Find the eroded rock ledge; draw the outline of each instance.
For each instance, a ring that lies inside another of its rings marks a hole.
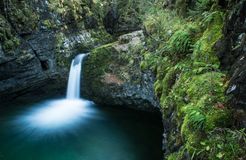
[[[136,31],[131,33],[120,36],[116,42],[102,46],[93,50],[92,51],[84,63],[83,84],[82,90],[83,90],[84,97],[88,98],[92,100],[96,103],[106,105],[111,105],[124,106],[131,107],[136,109],[152,111],[157,110],[159,105],[154,93],[153,84],[155,79],[153,74],[150,71],[142,72],[140,67],[141,57],[142,59],[141,53],[135,51],[140,47],[144,45],[143,40],[144,38],[143,31]]]

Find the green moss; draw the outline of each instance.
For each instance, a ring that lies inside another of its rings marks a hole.
[[[167,96],[169,91],[171,90],[171,88],[175,81],[176,77],[176,72],[175,68],[171,68],[170,70],[166,70],[168,69],[164,67],[166,66],[159,66],[157,69],[158,77],[157,75],[157,80],[154,84],[154,87],[156,95],[160,97],[161,96]],[[159,70],[161,70],[164,72],[159,72]],[[165,78],[162,78],[163,77]]]
[[[159,58],[159,56],[145,51],[143,54],[143,56],[145,60],[143,62],[142,60],[140,66],[142,70],[151,69],[149,70],[156,71],[157,67],[157,65],[156,65]]]
[[[96,62],[100,61],[100,64],[97,65],[101,67],[96,70],[103,74],[105,72],[109,72],[116,71],[115,67],[114,69],[113,67],[111,70],[109,65],[116,67],[128,66],[126,65],[131,62],[132,61],[130,61],[132,57],[129,57],[128,54],[123,53],[119,52],[116,48],[117,42],[113,42],[115,43],[111,43],[104,45],[103,45],[92,50],[90,55],[88,59],[88,62],[90,62],[93,64],[98,63]]]
[[[178,152],[170,154],[167,158],[167,160],[182,160],[182,156],[184,156]]]
[[[194,9],[197,11],[200,11],[200,13],[206,11],[208,11],[211,7],[211,6],[217,2],[216,0],[196,0]]]
[[[225,87],[223,81],[225,76],[223,73],[217,72],[209,72],[201,75],[197,75],[192,78],[188,88],[187,90],[187,94],[192,102],[196,102],[202,97],[207,94],[209,94],[213,101],[222,102],[226,99],[224,99],[224,95]]]
[[[43,25],[47,28],[50,29],[56,29],[57,27],[57,26],[54,21],[50,20],[51,19],[47,19],[43,21]]]
[[[77,0],[67,0],[63,1],[57,0],[49,0],[48,3],[50,10],[58,14],[64,18],[72,18],[76,20],[81,19],[82,19],[83,10],[82,7],[84,5],[83,1]]]
[[[99,47],[92,50],[84,63],[84,67],[83,71],[86,76],[85,75],[84,80],[89,86],[94,86],[91,88],[93,88],[90,92],[96,94],[99,90],[99,92],[105,89],[105,85],[103,81],[104,80],[103,76],[108,75],[113,75],[116,79],[121,81],[120,76],[119,78],[120,73],[115,72],[117,67],[115,66],[117,62],[119,53],[115,50],[114,46],[113,48],[114,43],[109,43],[111,44],[104,45]]]
[[[231,115],[230,111],[224,107],[223,106],[224,105],[220,104],[221,106],[215,106],[216,108],[209,110],[207,114],[206,115],[206,122],[205,126],[206,132],[212,131],[214,128],[219,127],[221,128],[230,127],[231,123],[232,116]]]
[[[90,18],[93,17],[93,18],[99,26],[102,25],[102,18],[107,10],[108,1],[104,1],[98,0],[94,1],[88,0],[62,0],[64,1],[56,0],[49,0],[48,2],[48,6],[51,12],[58,16],[56,17],[62,20],[62,23],[66,24],[69,26],[72,20],[73,24],[73,28],[75,26],[80,29],[84,29],[85,24],[88,17]],[[98,25],[94,26],[92,27],[98,27],[96,26]]]
[[[163,79],[168,71],[172,65],[173,63],[170,58],[166,56],[164,57],[160,57],[156,56],[157,61],[155,62],[157,63],[152,63],[152,66],[155,66],[156,70],[155,71],[157,75],[156,76],[158,80],[163,80]]]
[[[106,32],[104,28],[99,28],[96,30],[92,30],[90,31],[91,37],[93,37],[94,42],[95,46],[101,45],[109,43],[112,43],[114,40],[112,36]]]
[[[171,90],[173,85],[175,84],[177,71],[175,68],[172,68],[168,70],[167,74],[166,74],[164,79],[162,81],[162,85],[161,83],[162,89],[162,96],[167,96],[170,91]]]
[[[182,27],[182,25],[181,24],[185,22],[178,18],[178,17],[175,12],[168,10],[163,10],[159,8],[152,8],[152,10],[150,10],[149,14],[146,15],[144,19],[144,24],[147,32],[153,36],[156,38],[154,38],[156,43],[159,43],[159,40],[163,40],[165,41],[169,39],[175,31],[176,31]]]
[[[174,153],[169,155],[168,159],[178,159],[178,154],[181,158],[185,158],[183,152],[187,152],[191,159],[233,159],[233,156],[242,158],[242,149],[237,152],[233,147],[237,149],[240,144],[238,139],[242,139],[243,133],[237,135],[237,131],[230,130],[230,132],[213,134],[215,130],[225,130],[231,126],[233,117],[229,108],[226,104],[227,98],[225,94],[226,84],[226,75],[220,69],[220,64],[218,58],[213,49],[217,41],[222,38],[222,30],[224,23],[224,13],[218,10],[216,6],[217,1],[209,0],[196,0],[193,6],[187,6],[187,0],[179,0],[175,2],[182,5],[178,10],[184,14],[192,14],[196,12],[197,16],[186,18],[178,16],[171,11],[167,10],[158,13],[154,12],[148,15],[149,19],[144,23],[150,36],[147,40],[148,49],[142,63],[144,67],[152,68],[156,73],[155,92],[160,99],[161,109],[164,119],[171,123],[172,127],[167,135],[169,149],[176,144],[175,139],[183,138],[183,147]],[[218,144],[220,139],[223,145],[218,149],[213,145]],[[223,136],[227,137],[229,144],[222,140]],[[162,24],[162,20],[167,24]],[[210,155],[210,151],[215,152]]]
[[[206,155],[208,160],[224,160],[241,159],[245,159],[246,139],[245,129],[241,130],[221,129],[215,129],[209,133],[207,139],[201,142],[203,148],[207,148],[200,154]]]
[[[114,43],[109,43],[111,44],[107,44],[94,49],[95,50],[92,50],[90,55],[89,56],[87,61],[85,62],[89,65],[86,66],[92,65],[92,68],[89,70],[87,71],[91,72],[96,75],[100,77],[102,75],[106,73],[109,69],[109,64],[114,62],[117,61],[118,57],[117,50],[113,47]],[[101,61],[100,62],[100,63],[97,62]],[[93,69],[94,68],[96,69]],[[94,73],[95,72],[97,73]]]
[[[19,46],[20,42],[20,41],[15,35],[12,30],[10,25],[5,18],[1,15],[0,16],[0,41],[2,44],[3,50],[7,53],[12,50]]]
[[[182,54],[180,55],[184,54],[189,53],[191,48],[191,38],[188,32],[186,31],[180,30],[176,32],[175,32],[172,36],[168,42],[169,49],[171,53]]]
[[[205,63],[210,64],[218,64],[219,62],[218,58],[214,52],[213,49],[213,47],[218,40],[222,37],[223,18],[223,14],[220,12],[217,11],[207,15],[211,18],[204,18],[206,19],[210,19],[208,25],[207,23],[207,28],[200,39],[196,42],[194,46],[193,57],[194,61],[197,62]]]
[[[38,26],[39,16],[37,12],[35,10],[29,3],[25,1],[13,0],[10,4],[8,8],[7,18],[8,16],[18,33],[27,33],[32,32],[37,29]]]

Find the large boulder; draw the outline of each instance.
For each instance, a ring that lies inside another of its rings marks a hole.
[[[82,92],[84,97],[93,100],[95,103],[103,105],[120,106],[125,106],[134,108],[144,110],[152,111],[158,108],[158,103],[155,97],[154,91],[153,89],[154,77],[151,72],[142,72],[140,68],[141,55],[140,52],[135,52],[141,47],[143,47],[143,41],[144,37],[142,31],[135,31],[135,32],[120,36],[117,42],[116,42],[99,47],[93,50],[92,51],[87,58],[84,63],[83,74]]]

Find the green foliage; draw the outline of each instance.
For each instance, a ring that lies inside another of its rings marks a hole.
[[[28,1],[10,0],[6,0],[5,2],[4,0],[4,5],[6,8],[6,12],[5,14],[8,19],[9,20],[10,20],[13,25],[14,29],[19,33],[25,33],[32,32],[37,29],[37,25],[39,20],[39,17],[35,10]]]
[[[173,53],[177,55],[181,55],[189,53],[191,50],[191,44],[192,46],[191,38],[188,32],[187,31],[179,30],[173,34],[168,42],[167,46],[167,50],[171,53]]]
[[[182,19],[178,18],[175,12],[169,10],[165,10],[153,7],[152,7],[143,20],[146,31],[151,35],[152,40],[154,40],[156,44],[164,41],[164,42],[168,40],[172,35],[173,33],[179,29],[180,29],[182,23],[183,23]]]
[[[168,70],[163,80],[162,81],[162,86],[161,84],[162,88],[162,96],[167,96],[170,91],[171,90],[173,85],[174,85],[176,80],[177,70],[174,68],[172,68]],[[155,90],[157,91],[156,88]]]
[[[43,25],[47,28],[49,29],[53,29],[57,28],[57,27],[54,21],[50,20],[51,19],[47,19],[43,21]]]
[[[130,27],[132,27],[137,25],[141,23],[141,20],[140,16],[145,12],[144,9],[146,5],[147,0],[121,0],[119,1],[114,1],[117,3],[116,5],[118,9],[119,15],[119,22]]]
[[[198,11],[202,12],[210,10],[211,6],[217,2],[217,0],[196,0],[195,6],[195,10]]]
[[[182,160],[182,155],[183,157],[182,152],[180,153],[181,152],[176,152],[171,154],[170,154],[167,159],[168,160]]]
[[[58,0],[49,0],[49,6],[50,10],[60,15],[65,18],[66,17],[74,18],[75,20],[82,19],[83,10],[82,9],[82,5],[84,5],[84,2],[80,0],[66,0],[62,1]]]
[[[90,31],[91,37],[93,37],[95,45],[95,46],[99,46],[105,44],[113,42],[114,39],[113,39],[111,35],[106,32],[103,28],[99,28],[96,30],[92,30]],[[94,49],[94,46],[93,47]]]
[[[0,17],[0,41],[2,45],[4,51],[7,52],[8,52],[14,49],[19,45],[20,41],[14,34],[11,29],[10,25],[9,24],[6,20],[1,14]]]
[[[195,0],[195,4],[194,6],[189,8],[188,13],[191,17],[194,17],[199,18],[199,16],[205,12],[206,12],[214,10],[214,8],[218,8],[217,7],[218,0]]]
[[[244,159],[246,158],[245,154],[246,146],[246,138],[245,129],[239,130],[223,129],[219,129],[219,128],[212,131],[208,134],[208,138],[203,141],[201,141],[201,147],[204,148],[201,152],[200,154],[205,157],[205,154],[208,160],[225,160],[240,159]]]
[[[206,113],[206,118],[207,120],[205,126],[206,132],[212,131],[214,128],[219,127],[221,128],[230,127],[231,123],[232,124],[231,120],[232,118],[231,114],[229,110],[225,108],[216,108],[209,110],[207,114]]]
[[[214,18],[209,18],[210,20],[208,21],[206,29],[201,38],[196,42],[194,46],[193,57],[195,61],[196,62],[200,62],[214,65],[219,63],[219,61],[216,55],[213,50],[213,47],[218,40],[222,37],[223,18],[223,17],[221,12],[214,12],[210,15]]]
[[[179,15],[181,16],[185,16],[188,8],[188,1],[186,0],[177,0],[175,4],[175,8],[176,8]]]
[[[152,71],[156,71],[157,67],[156,62],[157,62],[159,57],[157,57],[159,56],[152,53],[148,52],[144,52],[143,55],[143,56],[145,60],[143,62],[142,60],[140,66],[142,70],[151,69]]]
[[[212,25],[216,23],[217,25],[222,24],[223,24],[224,18],[223,20],[224,14],[225,13],[218,11],[215,11],[211,12],[204,12],[202,15],[202,20],[201,22],[202,26],[207,27],[210,25]]]
[[[199,16],[205,12],[211,11],[218,7],[217,6],[218,0],[195,0],[191,2],[192,1],[186,0],[176,0],[175,7],[175,8],[180,16],[185,17],[189,16],[191,18],[199,18]]]
[[[219,64],[210,64],[202,62],[196,62],[196,61],[192,64],[195,66],[193,70],[193,73],[196,74],[202,74],[208,72],[214,71],[217,72],[215,71],[219,72]]]
[[[225,100],[224,97],[224,93],[225,89],[223,81],[223,77],[225,77],[225,75],[221,73],[217,72],[209,72],[204,74],[195,76],[192,79],[187,90],[187,94],[192,102],[196,102],[202,97],[207,94],[211,95],[211,100],[216,101],[222,102]]]
[[[97,70],[99,76],[105,74],[103,73],[107,72],[108,64],[109,64],[108,62],[112,61],[113,58],[115,58],[117,52],[113,46],[114,43],[109,44],[105,45],[104,45],[94,49],[90,55],[88,61],[90,62],[94,62],[91,64],[97,64],[97,62],[100,61],[100,64],[98,64],[100,66]]]
[[[155,71],[157,79],[154,85],[156,94],[160,98],[161,110],[163,114],[163,118],[171,123],[174,128],[166,135],[169,142],[168,146],[174,146],[176,142],[173,140],[182,137],[183,145],[179,150],[166,157],[170,160],[184,158],[185,152],[193,159],[207,159],[212,160],[223,159],[227,160],[237,158],[245,159],[242,151],[245,150],[245,132],[239,131],[235,129],[224,129],[231,127],[233,119],[230,108],[226,105],[227,97],[225,96],[226,82],[226,75],[220,69],[220,63],[213,49],[214,45],[222,36],[222,30],[224,23],[224,13],[217,9],[217,0],[196,0],[193,6],[188,4],[187,0],[176,0],[176,7],[178,14],[183,16],[177,16],[173,11],[167,10],[160,11],[159,7],[154,8],[146,17],[144,23],[148,34],[147,43],[148,49],[142,63]],[[187,13],[195,16],[185,18]],[[244,140],[242,146],[239,144]],[[223,130],[223,134],[218,131]]]
[[[61,25],[61,23],[69,26],[71,23],[76,25],[76,27],[80,28],[84,28],[85,22],[86,22],[86,18],[92,18],[96,20],[99,25],[102,24],[102,17],[106,14],[107,8],[109,1],[95,0],[96,1],[86,0],[49,0],[48,2],[48,6],[51,12],[52,12],[56,15],[56,19],[57,19],[61,20],[55,25]]]
[[[195,130],[203,130],[204,128],[205,123],[206,121],[206,117],[202,111],[201,109],[194,107],[188,107],[186,111],[187,112],[186,116],[187,115],[192,129],[193,128]]]

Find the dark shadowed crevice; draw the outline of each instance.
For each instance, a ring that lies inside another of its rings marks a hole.
[[[49,65],[48,60],[40,60],[41,66],[43,71],[45,71],[49,70]]]

